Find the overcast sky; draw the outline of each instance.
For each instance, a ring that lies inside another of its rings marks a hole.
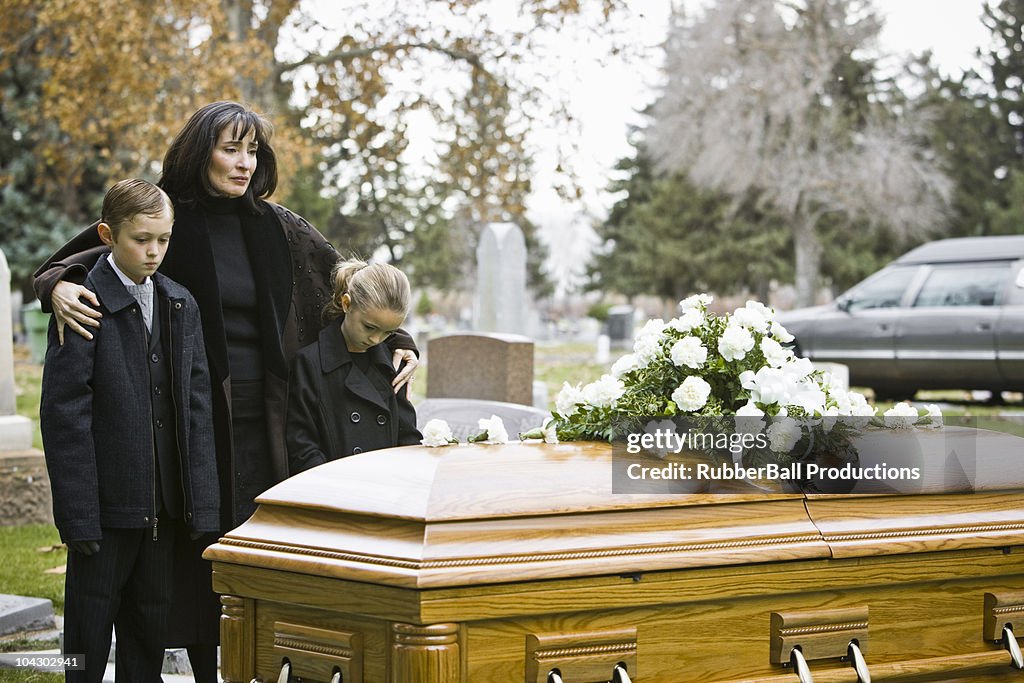
[[[559,69],[567,74],[563,81],[571,88],[573,109],[581,124],[579,150],[575,165],[581,176],[586,195],[582,206],[567,205],[551,190],[552,178],[544,172],[553,165],[537,158],[534,192],[530,205],[530,218],[544,229],[542,233],[551,247],[553,273],[560,281],[572,280],[570,273],[579,268],[581,246],[592,242],[591,222],[604,216],[614,198],[603,191],[615,162],[633,151],[627,141],[628,125],[642,122],[636,111],[652,101],[657,80],[657,47],[664,37],[670,0],[629,0],[629,6],[640,18],[630,29],[638,44],[650,47],[651,58],[642,64],[618,65],[599,65],[595,56],[578,51],[565,59]],[[972,65],[975,49],[987,39],[987,32],[980,20],[984,0],[874,0],[885,19],[880,48],[900,56],[931,49],[940,68],[944,73],[957,73]],[[549,145],[541,144],[540,150],[558,143],[552,139]]]

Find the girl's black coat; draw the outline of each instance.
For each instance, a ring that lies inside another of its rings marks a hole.
[[[417,444],[423,439],[416,427],[415,411],[404,390],[398,395],[388,391],[386,399],[360,369],[355,366],[341,333],[339,321],[334,321],[320,332],[318,341],[300,350],[294,360],[290,376],[286,436],[291,474],[352,454],[396,446]],[[370,371],[379,373],[390,383],[396,373],[391,363],[391,353],[383,343],[366,351],[372,366]]]

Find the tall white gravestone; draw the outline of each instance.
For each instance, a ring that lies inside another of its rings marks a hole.
[[[22,450],[31,448],[32,438],[32,421],[26,418],[15,414],[15,394],[13,348],[13,331],[12,326],[10,286],[11,275],[5,255],[0,248],[0,451]]]
[[[522,231],[513,223],[489,223],[483,229],[477,249],[478,278],[474,309],[474,328],[479,331],[523,334],[526,328],[526,246]]]

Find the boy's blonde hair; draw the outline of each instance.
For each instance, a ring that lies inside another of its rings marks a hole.
[[[118,181],[105,193],[100,220],[109,226],[114,239],[122,227],[141,214],[150,217],[160,217],[166,207],[173,221],[174,212],[172,203],[167,194],[153,183],[138,178],[132,178]]]
[[[340,317],[344,313],[341,300],[343,295],[347,293],[350,299],[350,305],[362,310],[371,309],[378,309],[396,312],[407,315],[411,296],[409,282],[404,273],[390,264],[382,263],[370,264],[355,258],[340,261],[333,267],[331,276],[332,288],[332,298],[324,308],[323,316],[326,321]]]

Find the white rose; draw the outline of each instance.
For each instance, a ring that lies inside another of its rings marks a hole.
[[[579,384],[573,386],[566,381],[556,398],[556,412],[561,416],[566,418],[577,412],[579,404],[583,403],[584,399]]]
[[[696,369],[701,367],[705,362],[707,358],[707,349],[698,337],[688,336],[676,342],[671,348],[670,353],[673,363],[677,366],[685,366]]]
[[[896,404],[891,408],[883,413],[885,426],[895,429],[910,429],[917,421],[919,417],[918,410],[908,403],[900,403]]]
[[[745,357],[747,352],[753,348],[755,341],[749,330],[740,326],[729,324],[723,332],[718,342],[718,351],[726,361],[741,360]]]
[[[711,391],[711,386],[706,381],[699,377],[695,376],[689,376],[683,382],[672,394],[671,398],[682,411],[687,412],[698,410],[706,404]]]
[[[791,451],[801,438],[802,432],[800,427],[796,420],[789,419],[784,419],[773,422],[768,428],[767,433],[769,440],[769,448],[773,451],[780,453],[787,453]]]
[[[479,419],[478,423],[481,433],[486,433],[486,440],[488,443],[501,444],[509,443],[509,436],[502,419],[498,416],[493,414],[490,418],[483,418]]]
[[[421,443],[425,446],[432,447],[436,447],[448,445],[454,441],[454,437],[451,429],[445,420],[436,418],[428,421],[424,427],[422,432],[423,436]]]

